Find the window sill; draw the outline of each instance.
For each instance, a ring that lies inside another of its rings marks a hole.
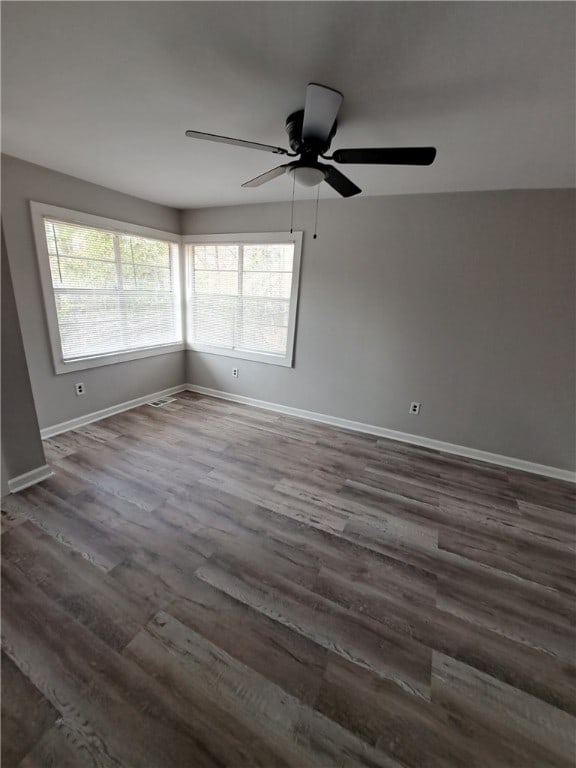
[[[186,346],[186,350],[194,352],[206,353],[228,358],[245,360],[283,367],[293,367],[293,356],[291,353],[285,356],[253,352],[240,350],[236,350],[210,346],[194,344]]]
[[[185,346],[183,342],[163,345],[127,352],[122,352],[79,359],[66,362],[55,360],[54,362],[56,375],[98,367],[134,360],[161,355],[184,350]]]

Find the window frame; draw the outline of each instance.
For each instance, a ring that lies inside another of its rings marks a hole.
[[[269,353],[238,350],[192,342],[189,331],[188,318],[185,331],[186,349],[206,353],[237,359],[241,359],[286,367],[293,367],[299,298],[300,276],[302,256],[302,231],[291,232],[225,233],[221,234],[187,235],[182,237],[186,275],[185,284],[185,302],[187,307],[192,295],[191,290],[193,270],[192,263],[192,246],[200,244],[246,245],[255,244],[294,244],[294,250],[291,291],[289,303],[287,343],[286,354],[282,356]]]
[[[178,234],[43,203],[31,201],[30,206],[39,272],[50,344],[55,372],[57,375],[77,371],[184,350],[186,346],[185,334],[186,324],[186,304],[184,291],[185,277],[181,238]],[[181,341],[136,349],[91,356],[64,362],[50,263],[50,259],[44,224],[44,217],[53,218],[66,223],[97,228],[120,234],[142,236],[175,244],[177,248],[176,262],[179,285],[179,301]]]

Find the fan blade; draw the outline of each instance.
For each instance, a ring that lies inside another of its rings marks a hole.
[[[186,135],[187,137],[228,144],[247,148],[260,150],[278,154],[288,154],[287,150],[279,147],[233,138],[217,135],[191,130],[187,130]]]
[[[241,187],[257,187],[285,173],[289,163],[284,165],[281,165],[242,184]]]
[[[331,166],[324,166],[326,173],[324,181],[330,185],[334,189],[343,197],[349,197],[360,193],[362,190],[337,169]]]
[[[302,137],[304,142],[315,141],[325,142],[329,140],[343,97],[341,93],[333,89],[311,82],[307,87],[302,130]]]
[[[364,148],[342,149],[334,151],[331,159],[339,163],[362,164],[418,165],[431,165],[436,155],[436,147],[411,147],[409,148]]]

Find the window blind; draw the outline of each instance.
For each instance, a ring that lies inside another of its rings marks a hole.
[[[294,244],[209,243],[191,245],[188,302],[189,333],[192,344],[231,350],[252,352],[282,357],[287,354],[290,303],[293,283]]]
[[[182,342],[182,336],[177,243],[74,224],[45,217],[44,224],[63,359],[68,361]]]

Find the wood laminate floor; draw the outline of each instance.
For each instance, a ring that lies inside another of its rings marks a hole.
[[[150,768],[365,766],[387,768],[574,767],[576,754],[575,581],[575,492],[569,484],[183,392],[166,408],[141,407],[45,442],[55,476],[4,501],[3,540],[3,768],[77,767]]]

